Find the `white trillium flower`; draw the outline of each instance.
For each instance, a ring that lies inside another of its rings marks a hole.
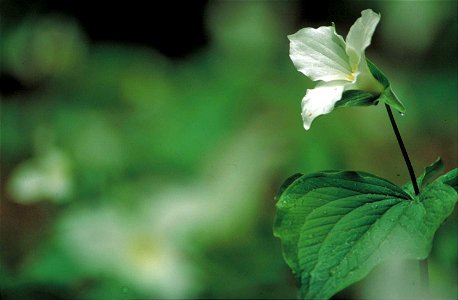
[[[306,94],[302,101],[302,115],[305,130],[309,129],[312,122],[317,116],[329,113],[334,109],[335,103],[341,99],[344,91],[351,90],[358,90],[368,92],[375,96],[381,94],[385,88],[372,74],[368,66],[365,55],[365,49],[370,45],[372,36],[380,19],[380,15],[368,9],[362,11],[362,15],[351,27],[345,41],[342,37],[336,33],[334,25],[330,26],[323,26],[316,29],[312,28],[304,28],[293,34],[288,36],[290,43],[290,57],[297,69],[314,81],[319,81],[315,88],[307,90]]]

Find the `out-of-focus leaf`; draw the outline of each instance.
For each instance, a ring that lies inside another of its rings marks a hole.
[[[23,80],[29,82],[39,81],[50,76],[58,76],[63,74],[72,72],[79,67],[86,54],[86,44],[85,39],[76,22],[67,18],[54,16],[56,17],[29,18],[15,29],[5,33],[4,41],[2,55],[6,69]]]

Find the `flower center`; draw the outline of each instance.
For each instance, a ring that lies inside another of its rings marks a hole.
[[[356,77],[356,73],[354,72],[353,72],[345,77],[347,78],[345,79],[349,79],[348,80],[353,82],[354,81]]]

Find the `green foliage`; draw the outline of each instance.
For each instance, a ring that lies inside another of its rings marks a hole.
[[[388,79],[384,74],[384,73],[379,70],[379,69],[373,62],[368,59],[366,59],[369,69],[373,76],[382,84],[385,89],[389,88],[390,84],[389,80]]]
[[[442,172],[444,168],[444,164],[441,157],[438,157],[435,162],[425,168],[423,172],[417,179],[417,184],[420,189],[421,189],[429,182],[441,172]],[[412,183],[413,182],[409,182],[403,186],[403,189],[408,193],[413,196],[415,195],[414,189]],[[453,184],[449,184],[452,186],[453,188]]]
[[[335,104],[335,108],[343,107],[360,106],[366,106],[373,105],[378,103],[378,97],[375,96],[368,92],[357,90],[348,90],[343,93],[342,96],[341,100],[340,100]]]
[[[374,63],[367,59],[368,67],[372,74],[385,88],[377,100],[385,103],[402,113],[406,110],[402,103],[394,93],[391,88],[390,82],[387,78],[377,67]]]
[[[443,159],[439,157],[438,159],[429,166],[426,167],[424,171],[420,176],[417,181],[419,187],[421,188],[424,186],[432,179],[441,172],[442,172],[444,168],[444,164],[442,160]]]
[[[405,112],[405,108],[401,101],[397,97],[392,90],[389,81],[386,77],[377,67],[374,63],[367,59],[369,69],[374,77],[382,84],[385,89],[379,96],[375,96],[368,92],[357,90],[349,90],[344,92],[341,99],[335,104],[335,108],[343,107],[362,106],[377,105],[381,101],[391,106],[400,112]]]
[[[457,200],[457,191],[450,185],[458,180],[456,169],[439,178],[425,188],[419,196],[413,197],[395,185],[383,179],[370,174],[361,172],[335,171],[322,172],[289,179],[287,187],[283,187],[277,203],[277,213],[273,233],[282,240],[283,250],[285,259],[295,275],[300,287],[299,294],[302,299],[328,298],[353,283],[362,279],[379,263],[389,258],[425,259],[431,250],[433,235],[441,224],[451,213]],[[432,166],[427,172],[431,174]]]

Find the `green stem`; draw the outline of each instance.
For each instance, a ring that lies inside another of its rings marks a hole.
[[[385,104],[386,109],[394,132],[397,140],[404,159],[411,179],[415,194],[418,195],[420,191],[417,183],[415,174],[410,160],[398,128],[396,123],[391,109],[389,105]],[[429,299],[429,286],[428,263],[427,258],[419,261],[420,273],[420,283],[423,289],[423,295],[424,299]]]

